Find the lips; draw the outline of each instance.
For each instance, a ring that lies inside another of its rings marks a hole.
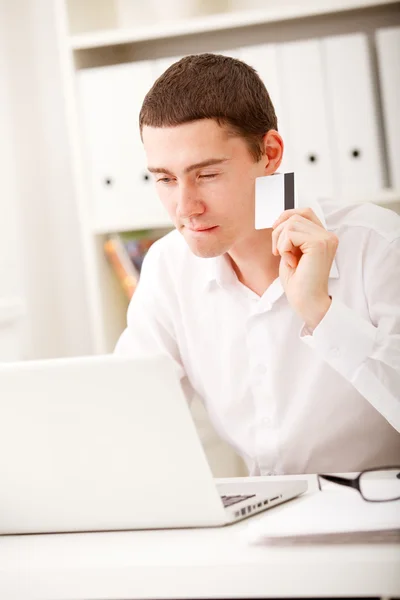
[[[194,232],[201,232],[210,230],[216,228],[216,226],[198,227],[200,228],[189,227],[188,225],[187,229]]]

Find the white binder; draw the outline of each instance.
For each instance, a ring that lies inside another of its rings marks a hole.
[[[78,85],[81,104],[82,128],[87,161],[90,201],[89,217],[95,232],[105,232],[163,226],[168,226],[170,222],[166,213],[156,195],[150,175],[147,171],[143,146],[140,138],[138,121],[140,109],[145,95],[153,83],[154,77],[151,61],[141,61],[127,64],[83,70],[78,74]]]
[[[340,198],[348,200],[380,190],[384,186],[381,141],[379,137],[377,108],[374,101],[374,92],[367,37],[363,34],[352,34],[326,38],[322,40],[324,67],[326,82],[326,103],[329,109],[329,119],[334,145],[333,152],[335,168],[335,175],[338,179]]]
[[[282,105],[285,118],[285,125],[289,133],[292,152],[293,166],[296,176],[296,186],[300,199],[311,200],[334,197],[335,193],[333,177],[333,166],[328,129],[328,120],[326,110],[322,58],[320,44],[318,40],[308,40],[283,44],[277,47],[278,70],[282,88]]]
[[[293,170],[293,161],[291,155],[290,133],[288,130],[282,104],[282,93],[281,82],[279,76],[277,60],[277,47],[272,44],[260,44],[241,48],[239,58],[254,68],[262,80],[267,90],[275,109],[278,120],[278,130],[284,141],[284,156],[279,171],[286,172]]]
[[[392,188],[400,190],[400,27],[380,29],[376,33],[376,42],[378,58],[380,86],[382,95],[383,113],[387,146],[390,183]]]

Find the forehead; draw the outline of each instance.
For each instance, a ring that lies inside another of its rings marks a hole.
[[[227,138],[226,128],[218,125],[214,120],[208,119],[204,119],[169,127],[158,127],[144,126],[142,133],[143,141],[145,148],[153,145],[161,143],[165,145],[173,143],[188,144],[192,144],[196,140],[203,142],[206,140],[215,141],[222,141]]]
[[[229,136],[226,126],[220,126],[216,121],[209,119],[200,120],[171,127],[156,127],[144,126],[142,133],[143,142],[148,164],[154,167],[184,168],[188,164],[200,162],[218,154],[222,154],[226,156],[233,155],[242,149],[246,149],[246,144],[241,138]]]

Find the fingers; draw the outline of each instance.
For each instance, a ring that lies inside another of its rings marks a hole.
[[[322,253],[333,258],[336,253],[338,245],[338,239],[335,234],[299,215],[295,214],[276,227],[273,231],[272,236],[272,253],[277,256],[281,256],[287,264],[293,268],[297,266],[302,254],[317,250],[318,254]]]
[[[288,235],[287,229],[282,229],[279,235],[276,240],[276,251],[278,252],[279,249],[279,254],[283,255],[286,252],[291,252],[294,248],[294,246],[291,240]]]
[[[309,236],[311,234],[304,232],[297,233],[294,231],[295,225],[292,221],[290,229],[287,223],[283,223],[277,230],[273,232],[273,237],[272,241],[273,245],[273,254],[280,255],[283,261],[292,268],[296,268],[300,259],[302,252],[299,247],[300,243],[297,243],[299,239],[303,243],[305,234]],[[302,236],[299,238],[296,236]]]
[[[281,258],[287,265],[293,269],[297,267],[300,257],[295,254],[295,251],[291,252],[287,252],[283,253]]]
[[[285,210],[275,222],[272,227],[274,229],[282,223],[286,221],[294,215],[298,215],[322,227],[324,227],[322,223],[318,218],[312,209],[308,207],[302,208]]]
[[[314,233],[316,235],[320,233],[321,229],[316,224],[301,216],[296,214],[283,222],[274,229],[272,233],[272,253],[277,256],[283,252],[292,250],[294,246],[288,234],[295,231],[302,232],[310,234]],[[282,237],[284,231],[286,234]],[[322,228],[324,232],[326,229]],[[289,243],[291,246],[289,249]]]
[[[281,256],[284,261],[290,266],[294,268],[297,264],[297,261],[295,259],[294,252],[295,248],[286,231],[283,229],[279,237],[279,247],[277,247],[277,254]]]

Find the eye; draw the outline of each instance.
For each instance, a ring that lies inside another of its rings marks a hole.
[[[156,183],[161,183],[159,182],[166,184],[170,183],[173,180],[170,178],[164,177],[166,178],[161,178],[156,180]]]
[[[200,178],[203,178],[210,179],[214,178],[218,175],[215,173],[213,174],[206,174],[200,175]]]

